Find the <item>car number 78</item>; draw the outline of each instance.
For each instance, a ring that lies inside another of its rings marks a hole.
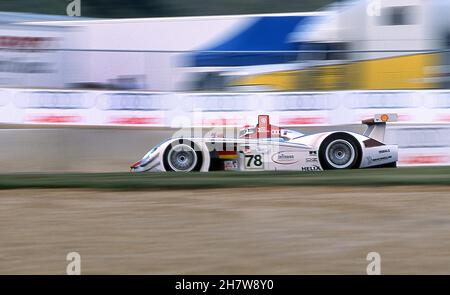
[[[245,155],[245,164],[246,168],[260,169],[263,168],[263,160],[262,155],[256,154],[258,155]]]

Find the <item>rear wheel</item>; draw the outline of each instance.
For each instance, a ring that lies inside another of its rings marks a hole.
[[[164,153],[164,166],[167,171],[186,172],[195,171],[200,171],[202,163],[202,155],[200,151],[195,147],[197,147],[193,142],[185,140],[177,140],[179,141],[172,142],[167,148]]]
[[[358,143],[351,135],[344,133],[338,133],[328,136],[323,142],[319,150],[320,160],[322,166],[324,170],[339,169],[347,169],[358,168],[360,161],[360,157],[361,153],[360,148]]]

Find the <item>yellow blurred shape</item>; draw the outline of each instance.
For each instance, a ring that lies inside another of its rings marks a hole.
[[[272,90],[283,91],[308,90],[334,90],[357,89],[375,90],[380,89],[423,89],[436,88],[437,84],[427,80],[427,67],[439,65],[439,54],[427,54],[429,53],[404,56],[390,57],[377,59],[352,62],[342,64],[312,67],[300,70],[273,72],[253,75],[237,79],[231,86],[266,86]]]
[[[274,90],[284,91],[297,90],[298,86],[297,79],[298,81],[298,71],[283,71],[277,72],[267,73],[249,76],[239,79],[233,83],[233,86],[265,86],[269,87]]]
[[[437,54],[419,54],[413,55],[387,58],[365,61],[360,62],[362,67],[362,89],[415,89],[434,88],[436,84],[425,81],[427,77],[426,68],[437,64]]]

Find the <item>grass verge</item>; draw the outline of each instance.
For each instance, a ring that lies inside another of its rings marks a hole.
[[[405,185],[450,185],[450,167],[429,167],[421,168],[416,167],[412,168],[369,169],[313,172],[221,172],[199,173],[144,173],[140,174],[124,173],[71,173],[49,174],[0,174],[0,189],[51,188],[75,188],[98,189],[133,190],[180,189],[196,189],[242,187],[304,186],[382,186]]]

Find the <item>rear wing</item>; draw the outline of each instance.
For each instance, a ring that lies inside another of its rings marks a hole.
[[[386,124],[388,122],[393,122],[397,121],[397,114],[392,113],[390,114],[375,114],[373,118],[366,119],[362,121],[362,124],[364,124],[368,126],[366,130],[363,135],[370,138],[374,139],[380,142],[383,142],[384,140]]]

